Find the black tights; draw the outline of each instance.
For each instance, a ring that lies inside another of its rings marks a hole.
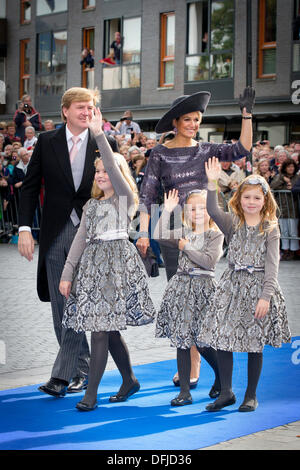
[[[233,361],[233,353],[229,351],[218,350],[217,352],[219,369],[220,373],[221,389],[221,393],[218,400],[228,400],[228,398],[232,396],[232,383]],[[262,353],[248,353],[248,379],[247,388],[245,394],[245,399],[252,399],[256,398],[256,390],[262,369],[263,355]]]
[[[89,406],[93,406],[97,400],[97,393],[98,387],[106,367],[109,351],[121,374],[123,382],[119,391],[120,394],[125,394],[130,388],[135,380],[136,380],[131,365],[128,349],[124,340],[120,333],[117,331],[103,332],[91,332],[91,354],[88,381],[88,387],[82,401]]]
[[[180,380],[180,396],[186,397],[190,392],[190,374],[191,366],[190,349],[181,349],[177,348],[177,361],[178,373]],[[207,347],[199,348],[197,345],[197,349],[201,355],[208,363],[212,368],[215,374],[215,378],[214,387],[218,390],[220,390],[220,380],[218,368],[217,353],[213,348]]]

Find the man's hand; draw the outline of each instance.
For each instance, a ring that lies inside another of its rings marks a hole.
[[[34,240],[30,231],[23,231],[19,233],[18,244],[18,250],[21,255],[25,257],[28,261],[32,261],[33,257],[34,249]]]

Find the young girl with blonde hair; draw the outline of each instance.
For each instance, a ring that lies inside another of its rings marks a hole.
[[[212,308],[202,324],[198,340],[206,342],[217,350],[221,387],[221,392],[216,401],[205,408],[209,411],[217,411],[236,402],[232,387],[233,352],[248,352],[248,382],[243,402],[239,408],[241,412],[254,411],[258,405],[256,391],[262,367],[263,351],[265,344],[277,347],[291,340],[284,298],[277,280],[279,261],[279,244],[280,236],[276,214],[277,206],[268,184],[264,178],[258,175],[250,175],[241,182],[229,203],[230,213],[225,213],[217,206],[216,193],[217,183],[220,172],[220,164],[214,156],[205,164],[208,183],[207,209],[209,214],[224,234],[228,247],[228,267],[222,275],[217,287]]]
[[[165,291],[157,318],[156,331],[156,337],[169,337],[172,346],[177,348],[177,363],[180,382],[180,393],[171,402],[171,406],[182,406],[192,403],[190,380],[191,360],[190,350],[194,345],[212,368],[215,374],[215,381],[209,393],[211,399],[219,395],[220,387],[216,351],[197,341],[199,328],[209,308],[216,284],[214,278],[215,265],[222,254],[223,236],[207,213],[206,208],[206,190],[196,190],[188,193],[182,217],[184,227],[172,230],[167,229],[171,214],[178,207],[179,199],[177,190],[173,189],[165,196],[164,209],[154,232],[154,237],[167,246],[176,246],[180,250],[177,272],[170,280]]]
[[[89,126],[94,135],[101,155],[95,162],[95,176],[92,191],[92,198],[85,204],[80,226],[72,244],[61,278],[60,291],[67,299],[62,325],[66,328],[73,328],[76,332],[91,331],[91,356],[88,385],[84,398],[75,406],[82,411],[91,411],[97,407],[97,390],[106,366],[109,349],[122,376],[123,382],[118,393],[110,397],[110,402],[122,402],[139,390],[140,385],[133,372],[127,347],[118,330],[125,330],[127,325],[141,325],[153,322],[155,311],[149,292],[146,273],[140,256],[128,236],[128,226],[138,206],[138,195],[136,186],[124,157],[117,153],[113,153],[102,130],[102,120],[100,110],[96,108]]]

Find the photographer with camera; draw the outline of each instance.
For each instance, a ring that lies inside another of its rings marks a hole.
[[[115,125],[116,130],[119,135],[123,135],[130,134],[131,136],[131,140],[135,138],[139,138],[141,133],[141,130],[139,124],[133,121],[133,116],[131,110],[126,110],[128,111],[125,111],[119,122]]]
[[[27,94],[22,96],[19,106],[14,116],[14,121],[16,125],[16,135],[21,138],[22,145],[25,140],[25,127],[31,126],[37,131],[42,130],[42,123],[40,114],[36,110],[33,106],[31,101],[31,97]]]

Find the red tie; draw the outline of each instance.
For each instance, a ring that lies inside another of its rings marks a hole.
[[[80,137],[76,136],[72,136],[73,145],[70,154],[70,160],[71,164],[72,164],[78,151],[78,147],[77,144],[80,139]]]

